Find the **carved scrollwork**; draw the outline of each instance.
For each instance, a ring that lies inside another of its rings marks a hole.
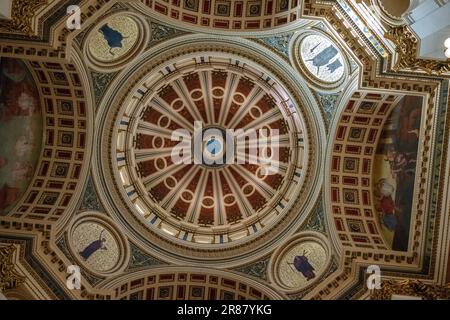
[[[10,20],[0,20],[0,32],[19,33],[23,33],[28,35],[32,35],[34,31],[32,24],[32,20],[36,13],[39,8],[48,3],[48,0],[13,0],[11,12],[12,16]]]
[[[16,272],[14,263],[12,262],[14,251],[15,253],[16,248],[13,244],[8,246],[0,247],[0,291],[4,291],[10,289],[16,288],[17,286],[25,281],[25,277]]]
[[[398,53],[398,60],[392,70],[397,71],[404,69],[421,70],[431,75],[441,75],[450,72],[450,59],[446,61],[442,61],[427,59],[421,59],[417,58],[418,54],[418,40],[411,30],[406,26],[401,26],[392,29],[385,34],[385,38],[392,41],[396,47],[395,51]]]
[[[421,298],[425,300],[450,299],[450,285],[445,286],[426,284],[418,280],[413,280],[408,279],[404,280],[390,280],[382,282],[381,289],[377,290],[373,290],[370,295],[371,300],[391,300],[393,295],[399,295],[413,297],[417,297]]]

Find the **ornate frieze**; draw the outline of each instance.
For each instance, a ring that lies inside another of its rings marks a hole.
[[[450,72],[450,59],[443,61],[427,59],[421,59],[417,58],[418,54],[419,43],[417,38],[407,26],[401,26],[392,29],[385,34],[385,37],[390,40],[395,44],[396,48],[395,50],[398,56],[395,66],[393,68],[394,71],[398,71],[404,69],[421,70],[430,75],[441,75]]]
[[[370,295],[370,300],[388,300],[392,299],[396,295],[419,298],[426,300],[450,299],[450,285],[442,286],[433,284],[433,285],[424,283],[418,280],[405,279],[407,280],[390,280],[382,282],[381,289],[377,290],[373,290]]]
[[[11,12],[12,15],[11,20],[0,20],[0,32],[23,33],[31,36],[34,32],[32,24],[32,20],[36,13],[40,8],[48,3],[48,0],[13,0]]]
[[[13,245],[6,246],[0,247],[0,291],[4,291],[10,289],[16,288],[17,286],[25,281],[25,277],[21,275],[15,270],[15,266],[13,262],[13,256],[16,249],[17,248]]]

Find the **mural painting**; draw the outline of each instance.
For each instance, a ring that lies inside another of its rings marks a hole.
[[[115,61],[129,53],[137,43],[140,34],[138,25],[132,18],[118,15],[107,19],[101,23],[99,29],[93,32],[93,34],[89,41],[88,46],[90,52],[94,58],[100,61],[107,62]]]
[[[419,140],[423,99],[421,97],[405,96],[397,105],[391,113],[384,126],[377,149],[374,166],[375,200],[375,206],[379,214],[381,227],[386,241],[393,251],[407,251],[408,247],[412,215],[415,179]]]
[[[331,41],[324,37],[319,35],[311,35],[303,38],[300,48],[301,59],[309,72],[311,74],[318,79],[327,83],[332,83],[341,79],[344,74],[344,63],[342,55],[335,45]]]
[[[320,276],[326,266],[327,258],[326,250],[318,243],[314,241],[304,241],[295,245],[281,257],[278,266],[278,272],[279,278],[283,285],[289,288],[296,289],[300,289],[306,286]]]
[[[72,246],[74,251],[78,254],[80,258],[88,267],[100,272],[107,272],[113,269],[119,262],[119,249],[118,242],[108,228],[99,223],[87,221],[77,225],[72,234]]]
[[[23,62],[16,59],[0,58],[0,178],[0,214],[7,214],[19,200],[27,188],[34,174],[40,154],[42,139],[42,118],[39,94],[32,76]]]

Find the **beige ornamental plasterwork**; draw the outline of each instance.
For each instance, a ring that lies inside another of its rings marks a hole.
[[[13,289],[25,281],[25,277],[17,272],[15,269],[15,265],[13,261],[13,257],[15,250],[16,252],[16,247],[12,244],[10,245],[0,247],[0,292],[10,289]]]
[[[13,0],[11,9],[12,15],[11,19],[5,20],[0,20],[0,32],[16,33],[20,33],[29,36],[33,35],[35,31],[33,25],[33,20],[37,12],[50,2],[47,0]]]
[[[450,299],[450,286],[448,285],[444,286],[425,283],[419,280],[413,280],[408,279],[404,280],[387,280],[382,282],[381,289],[370,291],[370,300],[386,300],[395,299],[395,296],[400,296],[412,298],[419,298],[425,300],[446,300]]]
[[[395,71],[400,71],[403,69],[420,70],[425,72],[430,75],[449,75],[450,69],[450,58],[446,61],[442,61],[427,59],[421,59],[417,58],[418,55],[419,43],[415,35],[408,26],[402,26],[391,29],[384,36],[395,44],[396,48],[395,50],[398,55],[397,60],[393,69]]]

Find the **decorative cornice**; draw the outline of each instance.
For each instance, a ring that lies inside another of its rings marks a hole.
[[[450,58],[446,61],[442,61],[427,59],[421,59],[417,58],[418,54],[419,43],[417,38],[411,30],[406,26],[401,26],[392,29],[385,33],[385,38],[392,41],[396,47],[395,51],[397,52],[398,56],[397,62],[393,68],[394,71],[399,71],[403,69],[421,70],[430,75],[441,75],[444,73],[450,72]]]
[[[443,286],[437,285],[426,284],[418,280],[413,280],[408,279],[404,280],[390,280],[382,282],[381,289],[377,290],[373,290],[370,295],[371,300],[391,300],[393,295],[399,295],[411,297],[415,297],[420,298],[425,300],[450,299],[450,285]]]
[[[16,249],[15,245],[7,245],[9,246],[0,247],[0,291],[4,291],[10,289],[16,288],[17,286],[25,281],[25,277],[21,275],[14,270],[13,255]]]
[[[11,20],[0,20],[0,32],[23,33],[31,36],[34,32],[32,25],[32,20],[39,8],[47,4],[49,0],[14,0],[12,4],[12,9],[11,11],[12,15]]]

